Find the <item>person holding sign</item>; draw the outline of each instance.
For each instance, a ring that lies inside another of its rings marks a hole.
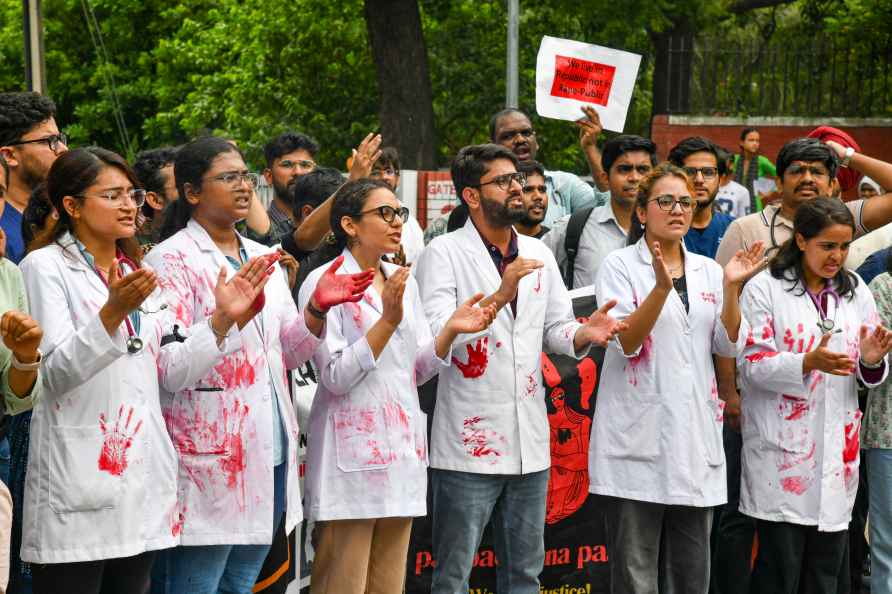
[[[440,371],[431,439],[433,550],[436,563],[431,591],[436,594],[467,594],[469,576],[485,525],[493,519],[498,591],[516,594],[539,594],[539,576],[545,560],[544,533],[550,460],[549,433],[541,359],[542,350],[581,358],[593,343],[604,345],[625,326],[607,314],[614,304],[608,301],[582,325],[574,317],[571,302],[551,252],[541,241],[515,233],[511,225],[525,215],[522,194],[525,176],[517,171],[517,157],[504,147],[489,144],[464,147],[452,162],[452,179],[461,202],[467,205],[470,218],[461,229],[434,239],[421,255],[416,271],[422,302],[434,336],[441,332],[456,309],[481,290],[488,294],[480,306],[495,305],[499,313],[488,331],[462,336],[454,345],[451,366]]]
[[[733,356],[742,350],[749,329],[738,308],[739,287],[763,264],[761,243],[737,254],[723,270],[712,260],[686,250],[683,239],[691,224],[695,203],[694,190],[684,170],[665,162],[639,184],[637,202],[628,246],[607,256],[594,284],[599,300],[616,300],[619,315],[629,326],[607,347],[589,449],[590,492],[607,497],[607,537],[614,594],[646,592],[705,593],[709,586],[710,551],[709,538],[713,508],[726,500],[725,462],[722,446],[723,403],[718,397],[711,353]]]
[[[850,210],[841,201],[821,196],[799,207],[794,218],[793,239],[784,244],[769,266],[747,283],[742,296],[742,312],[753,328],[737,361],[741,379],[743,449],[740,511],[757,520],[759,550],[752,576],[751,591],[794,594],[800,591],[822,594],[835,593],[848,537],[847,532],[859,480],[859,438],[861,419],[857,395],[859,380],[871,388],[880,384],[888,374],[886,355],[892,347],[892,333],[882,326],[871,290],[843,265],[856,229]]]

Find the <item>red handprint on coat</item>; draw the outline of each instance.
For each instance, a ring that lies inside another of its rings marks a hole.
[[[99,470],[108,472],[113,475],[120,476],[126,469],[128,464],[127,457],[127,452],[132,445],[133,438],[138,432],[142,425],[142,420],[138,421],[131,433],[130,428],[134,407],[130,407],[126,419],[121,426],[124,413],[124,405],[122,404],[119,409],[117,418],[113,427],[109,432],[106,418],[104,413],[100,413],[99,418],[100,429],[104,437],[103,443],[98,462]]]
[[[465,378],[477,378],[483,375],[486,369],[488,362],[488,336],[477,340],[475,347],[473,347],[469,344],[465,346],[468,354],[468,359],[466,363],[461,362],[454,355],[451,360],[461,372]]]

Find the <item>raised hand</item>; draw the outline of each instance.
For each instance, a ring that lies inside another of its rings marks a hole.
[[[285,272],[286,272],[289,288],[293,290],[297,279],[297,275],[299,271],[300,265],[296,258],[282,248],[278,248],[278,253],[280,257],[279,261]]]
[[[848,355],[831,351],[827,346],[833,333],[824,333],[817,347],[805,355],[803,362],[803,372],[806,373],[816,370],[834,375],[847,376],[852,373],[855,363]]]
[[[747,250],[738,250],[734,257],[724,266],[724,282],[731,285],[741,285],[746,282],[749,278],[758,272],[766,265],[768,260],[764,255],[765,251],[763,242],[757,241]]]
[[[106,303],[100,311],[100,317],[106,329],[110,336],[114,335],[120,325],[129,314],[140,306],[144,301],[157,287],[157,278],[154,272],[145,268],[138,269],[121,278],[119,270],[119,262],[116,258],[109,269],[108,282],[108,298]]]
[[[360,144],[358,148],[352,150],[352,161],[350,169],[349,180],[354,181],[359,179],[366,178],[370,176],[375,163],[381,155],[379,148],[382,142],[382,138],[380,134],[369,133]]]
[[[581,338],[587,343],[596,344],[600,346],[604,346],[619,333],[628,329],[628,324],[624,321],[618,320],[609,315],[609,311],[617,304],[616,300],[611,300],[594,312],[578,331],[582,333]]]
[[[543,262],[533,259],[518,257],[507,266],[504,272],[500,286],[497,292],[501,297],[502,303],[511,303],[516,296],[520,280],[534,271],[543,267]]]
[[[383,306],[382,318],[395,327],[399,325],[402,320],[403,314],[403,297],[409,274],[409,268],[400,268],[389,277],[385,282],[381,297]]]
[[[344,255],[337,257],[319,279],[311,299],[315,308],[324,313],[331,307],[347,302],[358,302],[362,297],[365,291],[372,283],[374,279],[374,270],[368,270],[360,273],[339,275],[335,273],[343,263]]]
[[[37,322],[26,313],[13,310],[5,312],[0,320],[0,332],[4,344],[15,356],[20,362],[29,363],[37,360],[37,351],[43,335],[42,330]]]
[[[478,293],[458,307],[446,323],[446,327],[458,334],[467,333],[475,333],[485,330],[493,321],[497,314],[497,309],[494,303],[482,308],[476,306],[484,297],[483,293]]]
[[[216,310],[223,314],[226,319],[237,322],[242,326],[255,316],[262,309],[265,302],[263,290],[270,277],[270,268],[278,259],[278,253],[251,258],[229,281],[226,280],[227,270],[225,266],[221,266],[214,291]],[[215,325],[219,332],[221,327]]]
[[[667,292],[671,291],[673,287],[672,278],[668,268],[663,259],[659,243],[654,241],[653,246],[653,252],[652,265],[655,273],[656,281],[656,288],[663,290]]]
[[[863,361],[869,365],[876,365],[892,348],[892,332],[881,325],[876,326],[872,333],[866,326],[862,325],[860,329],[860,356]]]
[[[593,107],[585,106],[581,108],[586,117],[576,121],[576,124],[579,129],[579,134],[580,144],[583,149],[596,145],[597,140],[603,129],[601,124],[599,115]]]

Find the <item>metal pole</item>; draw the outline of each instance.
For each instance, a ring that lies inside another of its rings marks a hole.
[[[518,108],[518,59],[519,15],[519,0],[507,0],[508,6],[507,49],[506,98],[506,107],[513,108]]]
[[[30,91],[45,94],[46,90],[43,38],[43,27],[40,0],[22,0],[23,6],[25,62],[25,74],[27,86]]]

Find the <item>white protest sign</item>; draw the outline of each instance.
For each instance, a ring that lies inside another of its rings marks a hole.
[[[640,55],[590,44],[547,36],[543,36],[537,59],[536,82],[536,106],[538,114],[544,117],[574,121],[584,117],[580,107],[587,105],[592,106],[598,113],[604,129],[619,132],[623,130],[641,59]]]

